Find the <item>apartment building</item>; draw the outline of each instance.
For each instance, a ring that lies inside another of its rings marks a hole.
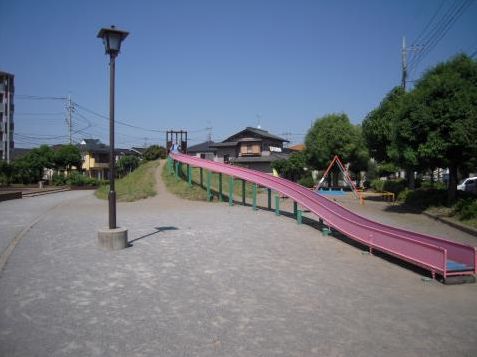
[[[14,124],[13,120],[14,108],[13,100],[14,94],[14,76],[9,73],[0,71],[0,159],[10,162],[14,145],[13,135],[14,131]]]

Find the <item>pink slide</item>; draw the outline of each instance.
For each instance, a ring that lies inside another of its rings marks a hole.
[[[319,194],[293,182],[261,172],[227,164],[219,163],[182,154],[175,153],[170,156],[174,161],[241,179],[275,191],[290,198],[313,213],[325,222],[329,226],[350,238],[367,246],[371,249],[383,252],[430,271],[434,277],[437,272],[445,279],[452,276],[476,274],[477,258],[477,249],[472,246],[454,242],[441,238],[414,232],[378,223],[361,216],[351,211]]]

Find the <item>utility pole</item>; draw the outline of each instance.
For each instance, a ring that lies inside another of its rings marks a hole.
[[[409,71],[408,62],[408,55],[410,51],[419,51],[424,47],[417,45],[413,45],[409,47],[406,47],[406,43],[405,36],[403,36],[402,43],[402,48],[401,52],[402,56],[402,78],[401,87],[402,87],[404,91],[406,91],[406,87],[408,80]],[[413,66],[412,62],[411,64],[411,68]]]
[[[406,85],[408,72],[407,55],[407,51],[405,39],[405,36],[403,36],[402,43],[402,81],[401,86],[405,92],[406,89]]]
[[[72,95],[68,94],[66,109],[67,109],[67,122],[69,138],[69,143],[71,146],[72,142],[72,113],[74,110],[74,108],[72,104],[71,96]]]
[[[7,128],[6,126],[7,138],[6,159],[7,163],[10,163],[10,148],[11,142],[10,144],[11,126],[11,96],[9,79],[7,77],[7,89],[6,93],[7,97],[7,118],[6,122]]]
[[[212,141],[212,127],[207,127],[205,128],[208,132],[207,136],[207,140],[208,142]]]

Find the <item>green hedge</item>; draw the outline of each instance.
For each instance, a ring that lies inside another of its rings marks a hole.
[[[402,179],[392,180],[382,180],[376,179],[371,182],[371,188],[378,192],[391,192],[397,195],[401,192],[406,188],[406,180]]]
[[[73,172],[68,176],[54,174],[52,178],[52,184],[56,186],[62,186],[66,185],[75,186],[83,186],[94,187],[102,185],[107,182],[103,180],[99,180],[92,178],[90,178],[78,172]]]
[[[413,207],[420,209],[425,209],[432,206],[445,206],[448,202],[448,195],[446,189],[422,189],[411,190],[406,188],[405,190],[401,191],[398,197],[398,201]]]

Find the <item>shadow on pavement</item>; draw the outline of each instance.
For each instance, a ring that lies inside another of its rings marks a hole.
[[[154,227],[155,231],[136,238],[130,241],[129,242],[128,247],[132,247],[134,242],[138,241],[145,238],[149,237],[161,232],[165,231],[174,230],[178,230],[178,228],[173,226],[164,226],[160,227]]]

